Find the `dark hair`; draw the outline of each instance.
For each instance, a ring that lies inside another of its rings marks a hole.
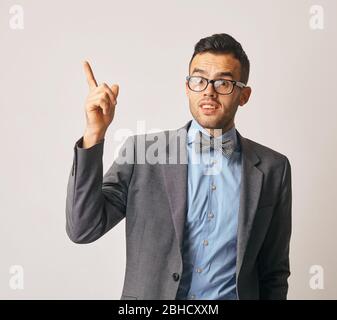
[[[208,37],[200,39],[194,48],[194,52],[190,61],[189,66],[190,67],[192,61],[195,56],[200,53],[210,52],[215,54],[220,53],[227,53],[232,54],[240,62],[241,66],[241,81],[247,84],[249,76],[250,67],[250,63],[248,58],[240,43],[236,41],[233,37],[224,33],[219,34],[214,34]]]

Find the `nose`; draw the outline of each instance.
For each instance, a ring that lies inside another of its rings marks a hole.
[[[212,97],[216,97],[217,94],[215,90],[214,89],[213,83],[208,83],[208,85],[206,89],[204,90],[204,94],[202,95]]]

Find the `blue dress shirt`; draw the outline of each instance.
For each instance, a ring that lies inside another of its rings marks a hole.
[[[235,150],[229,158],[225,157],[220,151],[212,149],[200,154],[195,151],[196,134],[199,130],[206,135],[211,136],[194,118],[187,134],[188,166],[188,209],[184,227],[183,252],[183,271],[176,299],[208,299],[212,300],[237,299],[236,290],[236,281],[237,233],[241,175],[241,152],[236,133],[235,126],[221,136],[214,139],[234,139]]]

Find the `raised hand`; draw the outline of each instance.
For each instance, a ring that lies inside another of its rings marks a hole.
[[[110,87],[105,83],[98,85],[89,63],[85,60],[84,65],[84,69],[89,87],[89,93],[85,103],[86,125],[83,141],[83,148],[89,148],[103,139],[108,127],[114,118],[115,108],[119,91],[119,87],[116,83]]]

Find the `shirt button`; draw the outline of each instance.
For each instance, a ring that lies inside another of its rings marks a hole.
[[[208,240],[204,240],[203,243],[206,247],[208,244]]]
[[[173,273],[172,276],[174,280],[174,281],[178,281],[180,276],[179,275],[178,273]]]
[[[198,268],[197,267],[196,272],[201,273],[202,272],[202,268]]]
[[[213,191],[216,190],[216,187],[213,183],[211,187],[211,188]]]
[[[212,219],[214,216],[215,215],[211,212],[209,212],[208,215],[208,219]]]
[[[190,297],[191,299],[195,299],[195,295],[193,293]]]

